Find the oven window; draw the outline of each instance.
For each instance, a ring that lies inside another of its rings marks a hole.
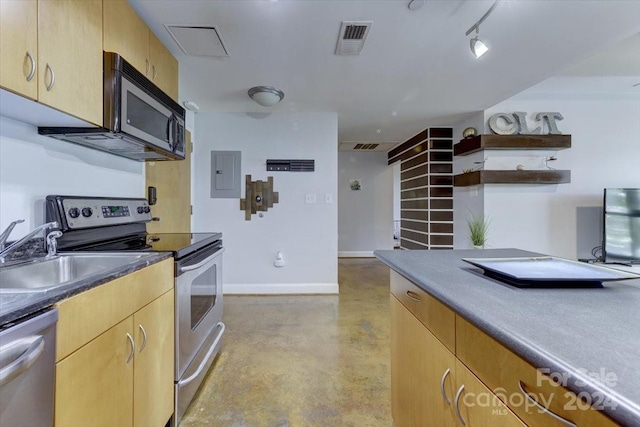
[[[191,286],[191,330],[194,330],[201,321],[214,306],[216,301],[217,288],[216,277],[216,273],[217,265],[214,264],[212,267],[206,270],[192,281]]]
[[[127,122],[132,126],[144,132],[157,138],[162,141],[168,141],[167,128],[169,118],[129,91],[127,97]]]

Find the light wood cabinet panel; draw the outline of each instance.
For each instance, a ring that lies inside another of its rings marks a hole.
[[[127,364],[132,349],[126,333],[133,334],[133,319],[129,317],[104,333],[56,365],[55,404],[55,427],[75,427],[81,425],[89,425],[93,427],[132,426],[133,414],[133,378],[134,362],[132,357]]]
[[[161,295],[173,287],[173,259],[168,259],[64,300],[57,304],[59,316],[57,325],[56,360],[61,360],[86,343]]]
[[[391,270],[390,285],[392,294],[424,324],[451,352],[455,352],[455,313],[430,295],[395,271]]]
[[[38,98],[40,102],[97,125],[103,125],[103,80],[102,27],[102,0],[39,0],[38,5]]]
[[[463,390],[460,394],[457,404],[459,409],[460,416],[463,420],[466,427],[522,427],[526,425],[501,402],[495,394],[481,383],[460,361],[456,361],[456,380],[457,386],[456,390],[463,386]]]
[[[175,101],[178,102],[178,77],[179,69],[178,62],[169,51],[155,35],[152,31],[149,31],[149,55],[151,63],[151,70],[148,76],[154,83]]]
[[[38,88],[37,62],[38,58],[37,41],[37,24],[38,12],[36,0],[1,0],[0,5],[0,86],[7,89],[32,99],[37,99]]]
[[[538,370],[463,318],[457,315],[456,324],[457,357],[474,372],[477,377],[492,390],[501,389],[500,395],[518,401],[527,401],[519,387],[519,382],[522,381],[526,391],[537,398],[538,402],[544,402],[548,408],[556,414],[580,426],[604,427],[617,425],[601,412],[589,407],[589,405],[577,399],[576,395],[560,385],[553,383],[549,377],[539,372]],[[513,406],[512,410],[530,426],[549,427],[564,426],[546,413],[537,409],[532,403]]]
[[[134,327],[136,331],[135,341],[137,346],[135,358],[134,383],[134,427],[156,427],[163,426],[171,416],[173,412],[174,348],[174,292],[170,291],[134,314]]]
[[[104,33],[103,45],[104,51],[118,53],[122,56],[139,71],[146,76],[150,69],[149,54],[149,29],[136,12],[126,0],[105,0],[103,3],[103,23]]]
[[[454,355],[437,339],[393,296],[391,296],[391,386],[393,419],[397,427],[445,427],[455,425],[452,403],[454,394],[453,383],[455,377],[456,363]],[[446,402],[441,393],[440,384],[444,377],[444,391],[450,403]],[[449,374],[444,376],[448,368]]]
[[[161,219],[147,224],[148,233],[187,233],[191,231],[191,200],[190,196],[191,178],[191,134],[187,131],[185,135],[186,148],[184,160],[176,161],[150,162],[146,163],[146,185],[157,187],[157,203],[151,207],[153,216]]]

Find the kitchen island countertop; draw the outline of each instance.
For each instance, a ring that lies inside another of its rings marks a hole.
[[[640,279],[606,282],[603,288],[589,289],[522,289],[507,285],[483,275],[482,270],[461,260],[463,258],[495,258],[541,256],[541,254],[515,249],[485,249],[481,250],[416,251],[381,250],[373,252],[379,259],[436,298],[536,368],[548,368],[552,372],[561,373],[567,377],[566,387],[575,393],[587,392],[594,396],[603,396],[609,399],[603,409],[612,419],[624,425],[640,425]]]
[[[4,293],[0,293],[0,326],[3,326],[23,317],[35,313],[48,307],[59,301],[88,290],[102,284],[116,279],[171,257],[171,252],[159,252],[150,254],[136,261],[115,269],[104,271],[78,280],[74,285],[64,286],[47,291]]]

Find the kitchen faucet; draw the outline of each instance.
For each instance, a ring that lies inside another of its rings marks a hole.
[[[10,223],[8,227],[0,234],[0,251],[4,250],[6,245],[6,242],[14,228],[17,224],[22,223],[26,220],[23,219],[19,219]]]
[[[59,228],[58,222],[54,221],[52,222],[46,223],[39,226],[22,238],[4,249],[0,250],[0,263],[4,263],[6,256],[14,252],[41,232],[48,229],[55,229]],[[47,257],[53,257],[56,253],[57,244],[56,239],[63,234],[58,230],[53,230],[46,235],[45,241],[47,249]]]

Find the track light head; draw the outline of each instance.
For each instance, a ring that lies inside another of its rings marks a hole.
[[[470,48],[472,52],[476,58],[479,58],[486,53],[489,49],[484,42],[483,42],[479,39],[477,35],[475,37],[470,40]]]

